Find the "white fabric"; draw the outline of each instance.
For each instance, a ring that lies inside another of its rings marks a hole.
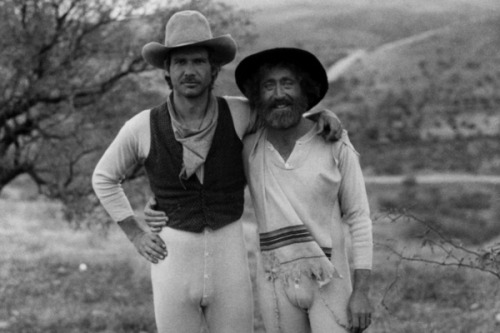
[[[248,333],[253,332],[253,300],[252,287],[245,245],[245,236],[242,221],[240,220],[214,231],[206,227],[202,233],[187,232],[166,227],[159,234],[167,246],[168,256],[157,264],[151,265],[151,277],[153,292],[155,315],[158,333],[199,333],[203,321],[207,322],[210,332],[223,333]]]

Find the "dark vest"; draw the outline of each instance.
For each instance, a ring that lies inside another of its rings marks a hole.
[[[217,97],[219,114],[213,140],[204,165],[204,184],[200,183],[195,174],[188,179],[180,179],[179,175],[183,164],[182,157],[183,147],[175,138],[171,124],[171,120],[166,103],[152,109],[150,117],[151,135],[151,147],[145,165],[151,188],[158,204],[157,209],[165,212],[169,219],[167,225],[172,228],[193,232],[202,232],[205,227],[217,229],[237,220],[242,216],[244,205],[244,188],[246,184],[242,160],[242,142],[235,132],[234,125],[227,103],[223,98]]]

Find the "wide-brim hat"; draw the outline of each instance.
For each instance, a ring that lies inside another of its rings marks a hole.
[[[164,69],[164,62],[169,53],[175,49],[188,46],[201,46],[209,48],[211,51],[212,58],[218,65],[222,66],[230,62],[235,58],[237,47],[235,40],[228,34],[216,37],[213,37],[208,20],[198,11],[187,10],[175,13],[169,20],[166,25],[165,32],[165,41],[163,45],[157,42],[151,42],[145,45],[142,50],[143,58],[150,64],[158,68]]]
[[[264,64],[277,64],[283,62],[292,63],[302,69],[310,75],[311,79],[315,81],[319,86],[319,95],[312,96],[308,96],[308,109],[310,109],[319,103],[323,98],[328,90],[329,85],[326,71],[321,63],[316,56],[306,50],[295,48],[273,48],[253,54],[243,59],[236,68],[235,73],[235,79],[238,87],[243,94],[248,98],[247,83],[259,72],[259,68]]]

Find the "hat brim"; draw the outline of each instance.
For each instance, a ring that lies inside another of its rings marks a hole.
[[[157,68],[164,69],[164,62],[169,53],[173,50],[189,46],[201,46],[210,48],[212,53],[212,59],[221,66],[222,66],[230,62],[235,58],[237,47],[235,40],[229,35],[225,35],[198,42],[188,43],[168,47],[157,42],[151,42],[145,45],[142,50],[142,55],[146,62]]]
[[[240,62],[235,71],[235,78],[237,85],[240,90],[247,98],[249,97],[246,90],[247,83],[254,75],[258,73],[259,69],[262,65],[267,63],[272,64],[276,64],[282,62],[290,62],[301,68],[309,74],[313,80],[319,84],[320,90],[319,96],[309,96],[308,109],[310,109],[319,103],[327,93],[329,85],[326,71],[320,61],[311,53],[302,49],[292,48],[273,48],[253,54],[245,58]]]

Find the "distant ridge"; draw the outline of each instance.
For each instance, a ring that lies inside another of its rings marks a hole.
[[[477,20],[456,24],[426,32],[382,45],[370,51],[356,53],[349,57],[350,61],[340,61],[329,70],[336,73],[333,81],[339,81],[332,86],[330,97],[338,109],[348,113],[351,119],[358,118],[372,123],[362,125],[378,129],[377,139],[397,139],[412,137],[416,139],[443,138],[450,138],[458,136],[500,135],[500,15],[492,18]],[[347,64],[343,69],[338,67]]]

